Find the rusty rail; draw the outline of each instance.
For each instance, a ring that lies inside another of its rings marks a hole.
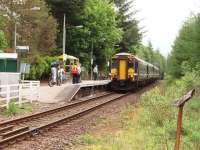
[[[176,101],[175,102],[175,106],[179,108],[177,123],[176,137],[176,141],[174,149],[177,150],[181,149],[180,148],[180,142],[181,134],[182,122],[183,112],[183,108],[186,102],[190,100],[194,95],[195,93],[195,89],[193,89],[190,91],[185,95]]]

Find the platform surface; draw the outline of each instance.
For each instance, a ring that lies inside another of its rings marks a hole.
[[[103,80],[97,81],[89,80],[87,81],[82,81],[81,83],[77,84],[73,84],[70,82],[63,84],[61,85],[63,86],[56,86],[50,87],[46,84],[42,84],[39,91],[40,91],[40,96],[39,101],[45,103],[56,103],[62,101],[69,101],[74,94],[82,87],[93,86],[101,85],[105,85],[109,83],[111,81],[109,80]]]

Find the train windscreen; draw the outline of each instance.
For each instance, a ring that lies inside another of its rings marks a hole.
[[[112,62],[112,68],[118,68],[118,61],[115,59],[113,59]]]

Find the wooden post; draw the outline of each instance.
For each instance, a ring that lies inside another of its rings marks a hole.
[[[190,100],[193,96],[195,92],[195,89],[194,89],[190,91],[185,95],[181,98],[175,102],[175,106],[179,108],[177,123],[176,139],[175,147],[174,148],[175,150],[179,150],[180,148],[180,144],[181,132],[182,124],[183,110],[185,103]]]
[[[178,117],[177,122],[177,126],[176,137],[175,150],[179,150],[180,142],[180,138],[182,125],[182,121],[183,111],[183,107],[185,105],[180,106],[182,107],[179,107]]]

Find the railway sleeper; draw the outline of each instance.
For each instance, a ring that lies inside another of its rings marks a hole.
[[[4,139],[5,139],[14,135],[24,132],[29,130],[29,128],[27,125],[26,127],[22,127],[17,129],[13,131],[11,131],[4,133],[1,134],[3,140]]]
[[[0,129],[0,135],[6,132],[13,130],[13,127],[15,126],[11,125],[9,126],[7,126]]]

